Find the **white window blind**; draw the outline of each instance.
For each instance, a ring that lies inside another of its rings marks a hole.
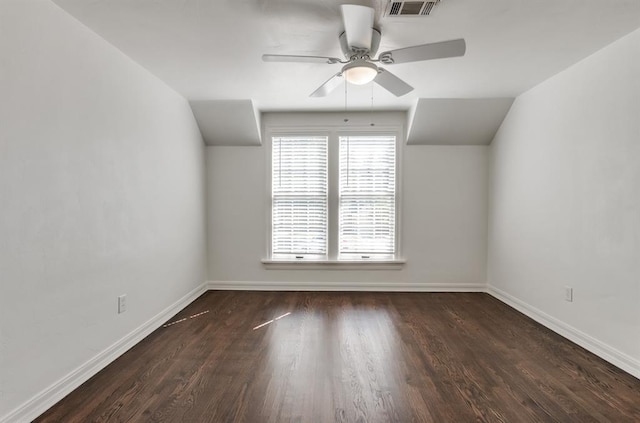
[[[328,165],[327,150],[328,138],[320,136],[293,136],[289,137],[272,137],[272,256],[277,257],[298,257],[307,258],[315,256],[323,256],[327,255],[328,207]]]
[[[339,255],[344,258],[368,258],[393,257],[395,253],[396,191],[396,136],[373,136],[339,136]]]

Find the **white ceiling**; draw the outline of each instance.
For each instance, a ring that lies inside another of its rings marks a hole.
[[[496,133],[513,103],[513,98],[476,98],[474,99],[419,99],[416,105],[411,111],[412,115],[409,120],[410,126],[407,131],[407,144],[412,145],[490,145]]]
[[[388,69],[416,88],[409,94],[398,99],[378,86],[348,87],[348,109],[370,109],[372,93],[374,109],[409,110],[421,98],[453,98],[514,97],[640,26],[640,0],[442,0],[431,16],[423,18],[383,18],[382,13],[388,1],[283,0],[54,0],[60,6],[175,89],[191,101],[234,100],[252,100],[255,107],[262,111],[293,110],[344,110],[345,89],[339,88],[326,98],[309,98],[309,94],[340,69],[340,65],[296,63],[265,63],[260,59],[263,53],[316,55],[341,57],[337,36],[341,32],[340,3],[358,3],[376,7],[376,23],[382,33],[380,51],[463,37],[467,42],[467,54],[463,57],[416,63],[389,65]]]
[[[255,108],[251,100],[197,100],[189,102],[204,141],[206,145],[248,146],[255,145],[261,145],[261,123],[260,114]]]

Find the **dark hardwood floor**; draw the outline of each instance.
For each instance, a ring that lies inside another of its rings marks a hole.
[[[640,381],[552,332],[486,294],[460,293],[368,293],[238,292],[209,291],[172,319],[173,324],[159,329],[40,417],[36,422],[242,422],[253,423],[274,422],[456,422],[640,422]]]

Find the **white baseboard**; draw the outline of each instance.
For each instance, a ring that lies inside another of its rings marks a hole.
[[[389,292],[485,292],[526,315],[541,324],[634,376],[640,378],[640,362],[633,358],[526,303],[495,287],[483,284],[386,283],[370,282],[355,283],[321,282],[267,282],[245,281],[209,281],[193,290],[99,354],[0,419],[0,423],[28,422],[33,420],[147,336],[171,317],[183,309],[207,290],[309,291],[366,291]]]
[[[206,286],[210,290],[244,290],[267,291],[357,291],[380,292],[485,292],[485,284],[474,284],[416,283],[374,282],[293,282],[271,281],[209,281]]]
[[[29,422],[36,418],[101,370],[143,339],[159,327],[171,317],[183,309],[206,291],[206,284],[204,283],[199,286],[119,340],[115,343],[82,365],[6,415],[0,418],[0,423],[20,423]]]
[[[573,327],[550,315],[491,285],[487,285],[486,292],[497,299],[514,308],[537,322],[575,343],[612,364],[640,379],[640,361],[633,358]]]

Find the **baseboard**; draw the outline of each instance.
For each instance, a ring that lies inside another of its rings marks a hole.
[[[183,309],[207,290],[312,291],[366,291],[389,292],[485,292],[526,315],[541,324],[634,376],[640,379],[640,362],[633,358],[561,321],[491,285],[479,284],[438,284],[375,282],[350,283],[330,282],[267,282],[245,281],[210,281],[196,288],[96,356],[0,419],[0,423],[26,422],[33,420],[147,336],[171,317]]]
[[[521,300],[491,285],[487,285],[486,292],[497,299],[514,308],[532,319],[555,332],[623,370],[640,379],[640,361],[633,358],[602,342],[579,330],[528,304]]]
[[[52,385],[45,389],[23,404],[6,415],[0,418],[0,423],[29,422],[36,418],[101,370],[143,339],[159,327],[171,317],[183,309],[206,291],[206,284],[204,283],[199,286],[125,336],[109,347]]]
[[[369,282],[293,282],[271,281],[209,281],[206,287],[210,290],[244,290],[267,291],[358,291],[381,292],[485,292],[485,284],[439,283]]]

